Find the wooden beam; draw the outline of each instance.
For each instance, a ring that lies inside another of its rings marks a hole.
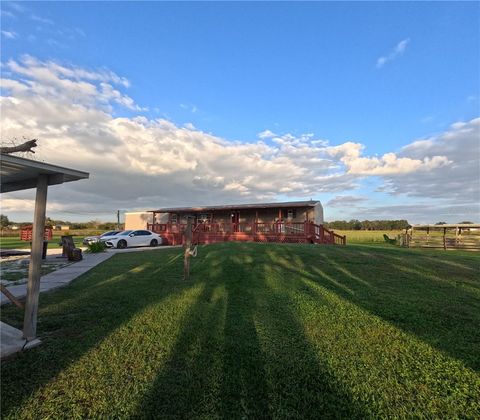
[[[13,303],[22,310],[24,307],[24,305],[2,284],[0,287],[1,292]]]
[[[23,332],[23,337],[27,340],[33,340],[36,336],[37,317],[40,285],[42,255],[44,238],[45,220],[46,206],[48,186],[48,175],[41,173],[38,177],[35,203],[34,218],[32,237],[32,247],[29,268],[25,308]]]

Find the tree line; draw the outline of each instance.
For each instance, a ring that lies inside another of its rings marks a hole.
[[[326,222],[325,221],[324,226],[330,229],[345,230],[403,230],[410,226],[407,220],[367,220],[361,221],[353,219],[349,221],[342,220],[338,221]],[[458,224],[471,224],[474,222],[468,221],[463,221]],[[446,222],[438,222],[434,224],[441,226],[447,223]]]
[[[366,220],[362,221],[354,219],[349,221],[341,220],[329,222],[324,223],[325,227],[330,229],[345,230],[401,230],[405,229],[410,225],[407,220]]]
[[[47,217],[45,223],[48,226],[69,226],[70,229],[75,230],[93,229],[100,230],[116,230],[117,224],[113,222],[102,222],[97,220],[93,220],[85,222],[72,222],[68,221],[51,219],[50,217]],[[32,222],[14,222],[9,220],[8,216],[1,214],[0,219],[1,229],[7,229],[12,226],[16,226],[20,227],[32,225]]]

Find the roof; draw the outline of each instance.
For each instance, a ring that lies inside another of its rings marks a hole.
[[[155,210],[150,210],[151,212],[160,213],[185,212],[198,212],[202,211],[225,210],[257,209],[278,208],[308,207],[313,207],[321,202],[311,200],[309,201],[279,202],[269,203],[236,204],[228,205],[205,206],[197,207],[182,207],[162,208]]]
[[[27,189],[36,187],[39,174],[45,174],[49,175],[48,180],[48,185],[55,185],[89,178],[89,173],[36,161],[2,153],[0,163],[1,188],[0,193],[9,192]]]

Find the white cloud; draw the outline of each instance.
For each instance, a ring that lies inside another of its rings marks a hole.
[[[364,147],[361,143],[348,142],[339,146],[329,147],[326,150],[331,156],[338,157],[345,166],[348,173],[355,175],[397,175],[422,171],[429,171],[433,169],[447,165],[451,162],[444,156],[436,155],[431,157],[427,156],[420,159],[413,159],[409,157],[399,157],[394,153],[387,153],[380,157],[366,157],[360,156]]]
[[[18,2],[17,2],[10,1],[2,3],[5,5],[6,3],[8,6],[9,7],[19,13],[23,13],[29,10],[27,7],[22,4],[21,4]]]
[[[377,68],[380,68],[384,66],[387,62],[392,61],[399,57],[399,56],[403,55],[410,41],[409,37],[399,42],[387,55],[379,57],[377,60],[376,64]]]
[[[180,104],[180,106],[182,109],[190,111],[192,113],[197,113],[198,111],[198,107],[196,105],[186,104]]]
[[[90,70],[26,56],[20,61],[10,61],[4,65],[4,75],[9,77],[2,80],[1,115],[2,135],[4,139],[34,137],[40,139],[36,159],[91,172],[89,180],[52,188],[49,192],[49,206],[59,212],[72,211],[84,214],[90,212],[109,214],[118,209],[149,209],[172,205],[207,204],[273,200],[279,197],[305,198],[316,197],[325,192],[343,193],[336,202],[344,201],[345,206],[354,206],[351,191],[357,188],[362,178],[374,175],[385,181],[384,190],[394,194],[408,195],[413,191],[427,190],[423,180],[428,178],[431,185],[437,178],[443,181],[442,170],[450,171],[451,182],[465,175],[456,168],[464,164],[465,156],[474,160],[471,126],[476,122],[459,123],[442,135],[415,142],[395,153],[387,153],[380,157],[364,156],[364,147],[361,143],[349,142],[335,146],[310,134],[295,136],[291,134],[278,135],[268,130],[259,140],[247,143],[236,142],[203,132],[190,124],[181,127],[166,119],[150,119],[140,115],[133,117],[118,116],[124,107],[139,112],[140,107],[124,91],[129,84],[128,80],[105,69]],[[5,194],[1,199],[31,199],[26,193]],[[10,208],[21,207],[20,202],[8,202]],[[265,143],[264,138],[271,138],[273,142]],[[463,153],[458,148],[467,148]]]
[[[439,199],[448,200],[455,204],[480,203],[480,117],[470,121],[453,123],[450,128],[444,132],[429,138],[417,140],[406,146],[400,152],[400,156],[408,156],[413,159],[420,160],[425,156],[440,155],[445,156],[451,164],[445,166],[441,165],[429,171],[418,174],[413,173],[395,177],[386,176],[383,190],[395,195],[405,195],[415,197],[429,197],[433,199]]]
[[[54,25],[54,21],[50,19],[39,16],[35,14],[31,14],[30,17],[31,20],[44,24],[49,25]]]
[[[0,11],[0,16],[2,17],[11,18],[15,18],[15,16],[12,12],[2,9]]]
[[[17,33],[12,31],[10,31],[2,30],[1,32],[4,37],[10,39],[14,39],[18,37]]]
[[[327,202],[326,205],[332,207],[349,207],[358,205],[359,203],[363,203],[368,200],[368,198],[361,196],[355,196],[349,195],[345,196],[339,195],[341,196],[336,196],[332,199]]]
[[[277,135],[271,131],[267,129],[263,131],[257,134],[260,139],[264,139],[276,137]]]

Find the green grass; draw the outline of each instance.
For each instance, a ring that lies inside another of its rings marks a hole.
[[[386,244],[383,235],[385,234],[392,239],[396,239],[397,235],[405,232],[399,231],[395,231],[383,230],[373,231],[351,230],[334,230],[334,232],[340,235],[346,235],[347,239],[347,244],[368,244],[381,243]]]
[[[160,418],[406,418],[480,418],[480,312],[479,257],[475,254],[361,246],[337,247],[324,246],[239,244],[230,243],[201,247],[192,264],[191,280],[182,280],[181,250],[175,249],[117,255],[73,282],[70,286],[41,296],[38,328],[43,344],[2,365],[2,418]],[[2,310],[3,320],[20,326],[21,312],[11,306]]]
[[[30,242],[25,241],[21,241],[19,235],[12,237],[0,237],[0,249],[30,249]],[[61,248],[61,236],[54,236],[49,242],[48,248]],[[82,246],[83,236],[72,237],[76,246]]]

